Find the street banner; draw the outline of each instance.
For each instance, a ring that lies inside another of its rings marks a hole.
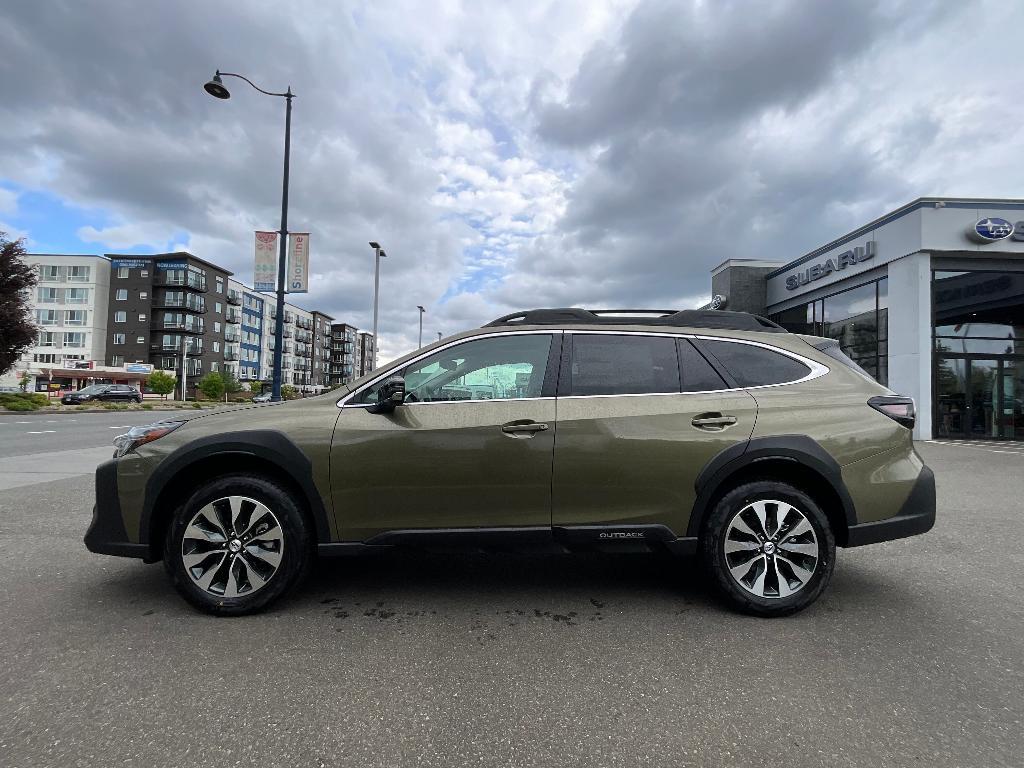
[[[286,290],[290,293],[304,293],[308,291],[309,255],[309,233],[290,233],[288,247],[288,266]]]
[[[253,284],[255,291],[275,291],[277,279],[276,269],[277,261],[277,232],[257,231],[255,235],[255,260]]]

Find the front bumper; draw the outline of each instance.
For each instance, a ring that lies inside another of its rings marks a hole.
[[[934,526],[936,515],[936,495],[934,473],[926,465],[921,471],[907,499],[896,516],[883,520],[850,526],[848,532],[846,546],[853,547],[893,540],[921,534],[930,530]]]
[[[95,553],[149,559],[150,549],[147,545],[130,542],[125,529],[119,499],[117,481],[117,460],[109,460],[99,465],[96,471],[96,502],[91,523],[84,537],[85,544],[88,550]]]

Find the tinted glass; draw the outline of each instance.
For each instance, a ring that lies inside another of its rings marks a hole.
[[[552,338],[550,334],[506,336],[474,340],[445,349],[392,374],[404,376],[406,383],[406,402],[442,402],[524,398],[541,396]],[[384,382],[380,382],[362,393],[354,402],[377,403],[377,393]]]
[[[669,393],[680,391],[679,370],[675,339],[667,337],[598,335],[573,334],[569,395],[599,395]]]
[[[744,387],[761,386],[795,381],[808,375],[811,371],[807,366],[792,358],[771,350],[747,344],[719,341],[702,341],[701,346],[709,350],[735,379],[739,385]]]
[[[722,389],[728,386],[702,355],[686,340],[679,340],[680,367],[683,392],[708,391]]]

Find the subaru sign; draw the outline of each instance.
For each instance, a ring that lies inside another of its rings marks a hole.
[[[856,247],[843,252],[836,256],[827,258],[823,263],[815,264],[801,271],[787,277],[785,283],[787,289],[791,291],[844,269],[871,259],[875,254],[875,241],[867,241],[863,247]]]
[[[996,242],[1010,238],[1015,241],[1024,241],[1024,220],[1013,223],[1003,218],[990,216],[979,219],[972,226],[968,228],[966,234],[968,238],[975,242],[984,244]]]

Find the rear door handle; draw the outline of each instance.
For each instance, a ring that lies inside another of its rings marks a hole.
[[[737,417],[715,413],[713,414],[703,414],[695,417],[691,420],[691,424],[695,427],[703,429],[720,430],[737,423]]]
[[[545,423],[539,423],[528,420],[521,420],[507,423],[501,426],[502,432],[514,436],[532,437],[536,433],[544,431],[548,429],[549,425]]]

